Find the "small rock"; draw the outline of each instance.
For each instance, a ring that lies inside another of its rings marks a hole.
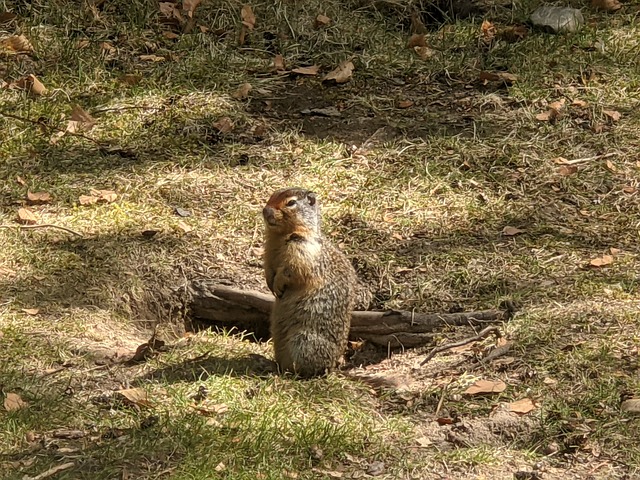
[[[577,31],[584,23],[584,18],[580,10],[567,7],[560,7],[547,5],[543,5],[534,11],[531,15],[531,21],[534,25],[542,28],[551,33],[571,33]]]
[[[369,475],[374,476],[378,476],[383,474],[385,470],[385,466],[384,462],[378,461],[374,461],[370,463],[366,472]]]

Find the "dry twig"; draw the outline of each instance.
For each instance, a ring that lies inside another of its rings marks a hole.
[[[480,340],[486,338],[489,334],[494,333],[498,337],[502,336],[498,327],[496,326],[491,326],[485,328],[476,335],[459,341],[450,343],[436,347],[427,355],[420,365],[422,366],[429,362],[436,354]]]
[[[82,234],[69,228],[53,224],[38,224],[34,225],[0,225],[0,229],[5,229],[16,228],[22,230],[26,230],[42,228],[50,228],[62,230],[71,234],[81,237],[83,237]]]

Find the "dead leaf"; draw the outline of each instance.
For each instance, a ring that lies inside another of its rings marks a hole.
[[[76,47],[78,49],[83,49],[89,46],[91,42],[90,41],[89,39],[85,38],[78,40]]]
[[[340,479],[344,476],[343,472],[324,469],[314,467],[312,470],[315,473],[317,473],[323,477],[321,478],[327,477],[331,479]]]
[[[620,112],[613,110],[603,110],[603,114],[609,118],[614,122],[616,122],[620,120],[622,116]]]
[[[101,42],[100,45],[101,50],[108,54],[110,53],[114,53],[116,50],[114,46],[111,43],[107,42]]]
[[[168,17],[173,17],[176,10],[176,6],[174,3],[166,2],[160,2],[159,5],[160,12],[164,15]]]
[[[433,442],[428,436],[424,436],[416,439],[416,443],[421,447],[428,447],[432,445],[434,443]]]
[[[13,13],[9,12],[3,12],[1,13],[0,14],[0,24],[5,24],[10,22],[17,18],[17,15]]]
[[[584,108],[588,106],[588,102],[585,101],[580,99],[574,99],[571,105],[576,106],[582,108]]]
[[[525,233],[527,231],[519,229],[515,227],[509,226],[505,226],[502,231],[502,235],[505,236],[514,236],[521,233]]]
[[[166,30],[168,31],[163,31],[162,35],[166,38],[170,40],[174,40],[180,37],[179,36],[179,35],[173,32]]]
[[[623,5],[617,0],[591,0],[591,6],[596,9],[605,11],[610,12],[614,12],[622,8]]]
[[[607,160],[606,163],[606,168],[613,173],[617,173],[617,169],[613,163],[609,160]]]
[[[279,54],[275,56],[274,61],[274,69],[277,71],[285,71],[286,69],[284,59],[282,55]]]
[[[424,46],[415,46],[413,48],[416,54],[423,60],[425,60],[434,56],[436,52],[436,51],[428,47]]]
[[[536,408],[536,404],[529,398],[525,398],[508,404],[508,408],[509,406],[509,411],[520,414],[525,414],[530,412]]]
[[[47,93],[46,87],[37,79],[35,75],[31,74],[16,81],[15,85],[19,88],[26,90],[31,94],[35,96],[41,96]]]
[[[114,202],[117,198],[117,192],[110,190],[102,190],[92,189],[90,192],[91,195],[97,198],[99,202],[110,203]]]
[[[242,24],[248,28],[249,30],[253,30],[256,22],[256,18],[254,14],[250,5],[244,5],[241,10]]]
[[[152,403],[149,401],[147,392],[140,388],[131,388],[117,391],[116,394],[118,396],[126,403],[132,405],[148,407],[152,406]]]
[[[34,49],[28,39],[23,35],[13,35],[0,40],[0,51],[5,51],[3,52],[13,54],[26,53],[32,53]]]
[[[37,308],[28,308],[24,309],[22,309],[20,310],[28,315],[33,316],[34,316],[38,314],[39,313],[39,309]]]
[[[249,83],[245,83],[241,85],[230,95],[234,98],[239,100],[246,99],[248,96],[253,86]]]
[[[164,57],[151,54],[149,55],[140,55],[140,60],[145,61],[156,63],[165,61],[167,59]]]
[[[564,107],[565,103],[565,99],[560,99],[560,100],[553,102],[549,104],[549,109],[546,111],[538,114],[534,117],[540,121],[553,121],[561,116],[561,112]]]
[[[18,394],[9,392],[6,396],[4,400],[4,407],[6,411],[15,411],[23,408],[28,405]]]
[[[403,109],[409,108],[414,105],[414,102],[410,100],[400,100],[399,102],[398,100],[397,106],[398,108]]]
[[[209,28],[203,25],[198,25],[199,30],[200,28],[201,33],[207,33],[209,30]]]
[[[72,109],[71,116],[71,120],[77,122],[83,126],[88,130],[90,130],[96,124],[96,120],[87,112],[83,108],[78,105],[74,105]]]
[[[517,76],[513,74],[506,72],[491,72],[481,71],[479,75],[479,79],[485,83],[492,81],[501,81],[509,85],[515,83],[517,80]]]
[[[26,208],[19,208],[17,213],[18,217],[17,219],[18,223],[26,225],[33,225],[37,223],[37,219],[33,212]]]
[[[192,227],[188,225],[184,222],[183,221],[179,221],[177,225],[177,229],[183,233],[185,234],[190,232],[193,231],[193,227]]]
[[[319,28],[326,27],[331,23],[331,19],[327,16],[320,14],[316,17],[314,25],[317,29]]]
[[[503,39],[507,42],[512,43],[522,40],[527,37],[529,31],[526,26],[522,25],[517,25],[515,26],[510,26],[503,29],[498,33],[499,38]]]
[[[142,79],[142,75],[132,74],[125,74],[120,77],[121,81],[131,86],[137,85]]]
[[[622,188],[625,193],[632,194],[636,192],[637,190],[637,188],[635,186],[631,185],[626,185]]]
[[[202,0],[183,0],[183,10],[187,11],[188,16],[191,18],[193,17],[193,14],[196,8],[200,5],[201,1]]]
[[[225,470],[226,470],[226,465],[222,462],[221,462],[213,469],[217,472],[221,472]]]
[[[620,253],[621,251],[622,250],[614,247],[610,247],[610,251],[611,255],[616,255]]]
[[[608,265],[612,263],[614,259],[612,255],[608,255],[606,254],[602,256],[592,259],[589,263],[591,266],[596,267],[600,267]]]
[[[82,205],[89,205],[97,203],[99,199],[97,197],[89,195],[80,195],[79,198],[79,203]]]
[[[621,403],[621,409],[623,412],[634,413],[640,413],[640,398],[632,398],[626,400]]]
[[[499,380],[495,381],[487,380],[478,380],[464,391],[465,394],[470,395],[482,394],[491,393],[498,393],[502,392],[506,389],[506,385],[503,381]]]
[[[28,191],[26,197],[28,205],[41,205],[49,203],[51,200],[51,195],[47,192],[32,192]]]
[[[296,68],[291,70],[291,72],[296,74],[303,75],[316,75],[319,73],[319,69],[320,67],[316,65],[312,65],[314,66],[302,67]]]
[[[208,416],[213,416],[222,414],[228,411],[228,406],[223,403],[215,404],[206,401],[193,406],[194,410],[203,415]]]
[[[426,47],[426,38],[425,34],[412,34],[407,43],[407,47],[409,48],[413,48],[417,46],[420,47]]]
[[[224,134],[228,133],[232,131],[234,127],[234,125],[232,121],[229,117],[222,117],[222,118],[212,124],[212,126],[218,130],[219,132]]]
[[[483,20],[481,27],[481,41],[486,45],[490,45],[493,41],[496,35],[497,31],[495,26],[488,20]]]
[[[353,64],[350,60],[346,60],[341,63],[333,70],[326,75],[322,80],[324,82],[334,81],[339,84],[342,84],[347,82],[351,79],[354,68]]]
[[[22,177],[18,176],[16,176],[16,182],[22,186],[26,186],[26,182]]]
[[[577,172],[578,171],[578,167],[574,165],[564,165],[559,168],[558,167],[557,173],[562,176],[569,176]]]

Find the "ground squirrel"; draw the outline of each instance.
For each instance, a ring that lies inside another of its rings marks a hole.
[[[276,297],[270,320],[276,361],[282,370],[293,372],[304,377],[320,375],[336,367],[345,351],[350,327],[351,311],[355,303],[359,285],[355,270],[345,255],[323,237],[320,226],[320,207],[315,193],[299,188],[288,188],[274,193],[263,210],[263,215],[266,227],[266,238],[264,254],[264,266],[267,285]]]

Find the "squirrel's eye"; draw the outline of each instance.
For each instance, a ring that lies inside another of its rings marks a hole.
[[[289,200],[286,205],[289,207],[292,207],[296,205],[297,201],[294,199],[290,200]]]

